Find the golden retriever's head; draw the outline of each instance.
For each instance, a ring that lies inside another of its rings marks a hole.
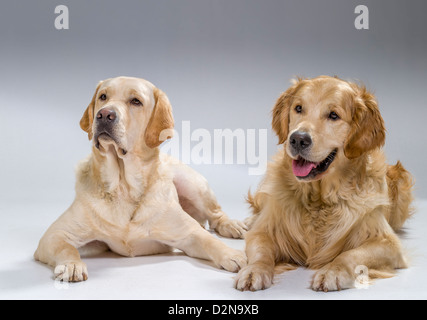
[[[156,148],[165,140],[172,136],[174,123],[172,113],[172,108],[166,95],[147,80],[127,77],[119,77],[102,81],[98,84],[93,97],[80,122],[81,128],[88,133],[89,139],[93,139],[94,146],[102,152],[108,151],[110,147],[114,148],[119,156],[125,156],[128,151],[141,150],[145,147]]]
[[[375,97],[363,87],[334,77],[323,76],[312,79],[297,79],[290,88],[279,97],[273,110],[272,126],[279,138],[279,144],[285,143],[286,152],[292,159],[292,170],[298,180],[309,181],[321,179],[336,166],[343,165],[346,159],[355,159],[365,153],[383,145],[385,141],[385,130],[383,120],[380,114]]]

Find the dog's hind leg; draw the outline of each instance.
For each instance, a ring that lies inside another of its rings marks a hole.
[[[221,207],[218,203],[214,193],[208,184],[207,180],[200,174],[191,168],[181,163],[171,164],[174,174],[173,181],[178,194],[180,204],[185,211],[203,226],[208,221],[210,228],[214,229],[221,236],[232,238],[242,238],[247,230],[246,224],[240,221],[231,219],[222,211]]]

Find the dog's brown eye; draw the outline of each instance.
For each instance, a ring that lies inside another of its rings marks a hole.
[[[107,97],[105,94],[101,94],[103,95],[100,95],[99,99],[103,101],[104,101],[108,98]]]
[[[297,113],[301,113],[302,111],[302,106],[301,105],[297,105],[295,108],[295,110]]]
[[[131,104],[137,106],[142,106],[142,103],[136,98],[135,98],[131,100]]]
[[[329,115],[329,119],[334,120],[340,119],[339,118],[339,117],[337,113],[333,112],[332,111]]]

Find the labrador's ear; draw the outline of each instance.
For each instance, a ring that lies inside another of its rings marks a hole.
[[[92,127],[94,117],[94,113],[95,103],[98,91],[103,81],[101,81],[97,86],[94,94],[91,101],[85,111],[80,121],[80,126],[84,131],[88,133],[88,137],[90,141],[91,140],[93,136]]]
[[[272,111],[272,127],[279,139],[278,144],[282,144],[286,141],[289,131],[289,117],[290,109],[294,96],[296,92],[300,86],[303,80],[300,78],[292,81],[293,85],[289,88],[278,98],[274,107]]]
[[[156,148],[163,142],[168,139],[172,138],[173,135],[174,121],[172,113],[172,108],[168,98],[164,92],[157,88],[154,88],[153,92],[155,100],[155,105],[153,110],[145,132],[145,143],[148,147],[152,148]]]
[[[368,92],[366,88],[351,84],[356,93],[353,105],[353,111],[352,121],[349,133],[345,143],[344,152],[345,156],[349,159],[353,159],[358,157],[367,152],[383,146],[385,142],[385,136],[386,132],[383,119],[380,113],[376,99],[372,93]]]

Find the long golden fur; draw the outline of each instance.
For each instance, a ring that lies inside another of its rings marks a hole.
[[[237,289],[254,291],[270,287],[273,282],[275,266],[280,264],[299,265],[318,270],[314,275],[311,286],[313,290],[331,291],[354,287],[360,270],[368,270],[370,278],[391,276],[394,269],[408,267],[399,239],[395,232],[400,229],[411,213],[413,179],[400,163],[389,166],[381,149],[385,141],[385,127],[374,96],[365,87],[333,77],[322,76],[312,79],[297,79],[289,89],[281,95],[273,109],[272,126],[283,146],[269,165],[265,176],[254,195],[249,194],[248,200],[254,213],[246,222],[252,226],[246,237],[246,251],[249,264],[238,273],[235,284]]]
[[[165,253],[177,248],[194,257],[211,260],[219,267],[235,272],[247,262],[243,252],[230,248],[203,228],[206,221],[222,236],[239,238],[243,236],[246,227],[241,222],[229,219],[218,204],[205,178],[187,166],[159,152],[158,145],[172,136],[174,124],[171,105],[165,93],[146,80],[126,77],[118,77],[100,82],[79,124],[92,141],[92,154],[80,163],[77,172],[76,197],[69,209],[52,224],[43,236],[35,253],[35,259],[53,266],[56,279],[67,281],[80,281],[88,279],[88,271],[77,250],[84,246],[100,242],[113,251],[124,256],[132,256]]]

